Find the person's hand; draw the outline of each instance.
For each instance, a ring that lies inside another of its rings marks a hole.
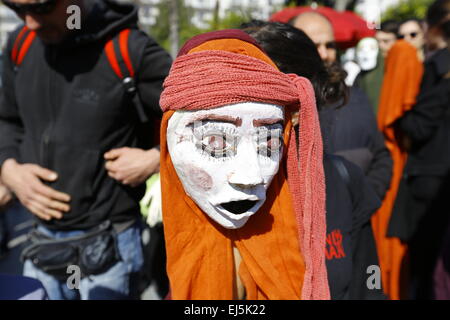
[[[12,195],[11,191],[0,181],[0,209],[4,208],[12,199]]]
[[[61,219],[63,214],[69,211],[70,207],[68,203],[71,197],[66,193],[60,192],[44,184],[41,180],[51,182],[57,180],[58,177],[56,173],[52,171],[35,164],[19,164],[13,159],[7,159],[1,168],[1,176],[4,184],[15,193],[17,197],[24,206],[34,214],[40,218],[46,220],[51,220],[52,218]]]
[[[135,187],[145,182],[151,174],[159,171],[159,160],[160,154],[157,149],[143,150],[144,149],[123,147],[118,149],[113,149],[105,153],[104,157],[106,161],[105,167],[109,176],[125,185],[130,185],[131,187]]]

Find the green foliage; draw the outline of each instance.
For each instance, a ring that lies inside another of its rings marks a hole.
[[[383,21],[390,20],[394,20],[401,21],[412,18],[424,19],[426,15],[427,10],[429,6],[434,0],[403,0],[398,4],[387,9],[383,15],[381,20]]]
[[[223,29],[238,28],[242,23],[250,21],[252,18],[250,11],[239,10],[237,11],[231,11],[227,12],[223,18],[219,18],[218,21],[209,21],[209,27],[205,29],[205,32],[210,31],[219,30]]]
[[[195,35],[210,31],[231,28],[237,28],[244,22],[251,20],[251,15],[249,11],[237,10],[227,12],[225,16],[221,18],[217,17],[207,22],[207,28],[199,28],[192,24],[191,21],[194,12],[192,8],[185,6],[183,0],[178,0],[179,26],[179,48],[189,39]],[[169,4],[167,0],[166,0],[157,5],[160,14],[157,16],[156,23],[149,29],[150,33],[162,47],[169,51],[170,51],[170,39]]]
[[[150,27],[150,33],[163,48],[170,52],[170,25],[169,14],[170,6],[168,0],[162,0],[157,6],[159,13],[157,17],[156,22],[153,26]],[[179,26],[179,33],[180,47],[187,40],[193,36],[197,34],[202,33],[202,30],[196,27],[191,23],[191,19],[193,15],[193,11],[192,8],[186,7],[183,0],[178,0]]]

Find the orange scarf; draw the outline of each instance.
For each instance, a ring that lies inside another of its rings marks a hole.
[[[405,263],[406,245],[397,238],[386,237],[386,233],[405,164],[407,155],[405,150],[401,148],[400,138],[393,125],[406,111],[410,110],[415,103],[416,97],[419,91],[420,83],[423,73],[423,65],[418,59],[416,49],[404,40],[399,40],[389,51],[385,64],[385,70],[378,114],[378,125],[385,137],[386,145],[390,152],[393,160],[393,174],[390,187],[380,208],[372,218],[372,222],[381,268],[383,285],[385,292],[391,299],[398,300],[404,295],[402,282],[405,276],[403,268]]]

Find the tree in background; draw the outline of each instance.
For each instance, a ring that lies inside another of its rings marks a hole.
[[[237,11],[230,11],[226,13],[224,17],[220,18],[216,21],[210,21],[209,24],[210,26],[204,30],[205,32],[224,29],[229,29],[238,28],[242,23],[252,21],[252,16],[250,12],[243,10],[239,10]]]
[[[150,27],[149,33],[154,37],[157,42],[170,53],[172,48],[170,40],[170,29],[171,25],[170,20],[170,6],[169,0],[163,0],[156,6],[159,12],[154,25]],[[190,38],[197,34],[202,33],[202,29],[200,29],[191,23],[191,19],[193,15],[193,9],[184,5],[184,0],[170,0],[173,1],[177,1],[178,19],[178,47],[180,46]]]
[[[178,7],[179,1],[175,0],[169,0],[170,2],[170,7],[169,16],[170,32],[169,37],[171,45],[171,49],[170,52],[173,58],[176,56],[179,50],[179,42],[180,44],[179,35],[179,18]]]
[[[401,21],[406,20],[412,18],[424,19],[428,8],[434,0],[403,0],[398,4],[388,8],[382,16],[382,21],[393,20]]]
[[[178,48],[190,38],[196,35],[204,32],[228,28],[237,28],[241,23],[250,21],[252,18],[251,10],[235,9],[226,13],[224,17],[219,17],[219,13],[220,0],[215,0],[215,7],[213,19],[207,22],[206,28],[199,28],[192,24],[191,20],[194,14],[193,9],[185,5],[183,0],[162,0],[157,6],[159,14],[154,25],[148,30],[153,37],[169,52],[173,51],[175,47],[171,45],[170,36],[171,25],[170,20],[170,2],[176,1],[178,12],[178,19],[176,19],[178,24]],[[396,20],[404,20],[410,18],[424,19],[428,6],[435,0],[403,0],[398,4],[391,7],[383,14],[382,21],[393,19]],[[286,0],[285,4],[289,6],[300,6],[311,5],[314,1],[318,4],[338,9],[344,9],[353,11],[358,1],[354,0]],[[132,0],[137,2],[140,0]]]
[[[172,1],[177,1],[176,6],[177,4],[178,17],[177,21],[178,25],[178,48],[189,39],[195,35],[210,31],[231,28],[238,28],[241,23],[250,21],[252,18],[250,10],[235,10],[227,12],[224,17],[219,17],[219,1],[216,0],[216,6],[212,21],[207,21],[207,26],[204,28],[199,28],[192,24],[191,22],[194,12],[192,8],[185,5],[183,0],[162,0],[157,6],[159,14],[154,25],[150,27],[149,33],[154,37],[157,42],[169,52],[172,52],[175,46],[171,43],[170,34],[171,34],[170,29],[174,26],[170,22],[170,5]]]

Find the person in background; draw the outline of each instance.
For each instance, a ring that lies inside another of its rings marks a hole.
[[[328,151],[333,154],[337,154],[358,165],[364,172],[380,199],[383,199],[389,186],[392,173],[392,159],[384,143],[384,139],[377,127],[375,117],[366,94],[359,88],[350,87],[349,101],[342,108],[336,108],[338,104],[330,108],[324,108],[321,113],[323,129]],[[293,26],[305,32],[315,44],[322,60],[329,70],[333,70],[332,75],[344,79],[345,75],[337,61],[337,53],[332,24],[320,13],[308,12],[300,15],[291,22]]]
[[[392,20],[387,20],[389,21],[382,22],[379,30],[376,31],[375,38],[377,39],[382,57],[385,58],[387,55],[390,49],[397,40],[398,38],[399,22]]]
[[[378,54],[376,60],[376,66],[372,69],[366,70],[362,70],[355,81],[355,85],[366,93],[372,105],[375,115],[378,114],[379,103],[385,68],[385,59],[390,49],[397,40],[398,36],[399,23],[394,20],[389,20],[382,23],[379,30],[376,31],[375,38],[378,43]]]
[[[337,62],[337,48],[335,40],[333,27],[327,18],[319,13],[313,12],[307,12],[297,16],[296,18],[291,20],[291,25],[305,32],[314,43],[322,60],[327,67]]]
[[[159,168],[159,150],[150,144],[154,129],[153,124],[161,115],[158,101],[162,88],[162,83],[170,68],[171,58],[155,41],[137,28],[138,9],[133,5],[107,0],[3,0],[4,4],[14,11],[25,23],[10,35],[3,56],[3,89],[0,107],[0,168],[3,182],[35,217],[38,226],[31,236],[32,244],[24,250],[24,274],[42,281],[50,299],[135,299],[139,297],[137,282],[143,263],[139,201],[145,193],[144,181]],[[83,274],[78,291],[67,287],[67,267],[71,265],[78,265]],[[73,5],[80,7],[81,28],[68,29],[67,24],[68,8]],[[117,73],[126,69],[128,77],[121,79]],[[121,56],[115,54],[114,47],[120,47]],[[111,55],[116,56],[115,64],[111,62]],[[16,51],[21,44],[20,55]],[[128,48],[129,55],[122,54]]]
[[[450,275],[448,269],[450,241],[449,226],[448,227],[450,208],[448,197],[450,190],[450,62],[449,40],[450,36],[450,0],[437,0],[429,7],[426,18],[429,30],[446,41],[447,46],[439,50],[425,61],[424,74],[421,80],[420,91],[416,104],[393,124],[400,133],[407,137],[408,156],[389,228],[389,235],[395,236],[408,243],[410,260],[410,285],[409,290],[410,298],[417,299],[450,298],[448,284]]]
[[[375,115],[377,114],[381,89],[384,73],[384,59],[378,43],[374,38],[363,38],[358,44],[356,49],[357,55],[357,61],[361,66],[361,70],[356,79],[354,85],[362,89],[367,95],[373,107]]]
[[[327,154],[325,149],[324,165],[326,190],[327,234],[326,256],[328,279],[332,299],[383,299],[382,290],[368,290],[365,279],[367,266],[379,264],[370,220],[371,216],[381,203],[362,172],[358,167],[342,158]],[[309,79],[312,83],[316,93],[317,107],[321,109],[342,99],[346,93],[346,89],[341,83],[343,79],[329,74],[314,44],[304,32],[287,24],[272,22],[254,21],[240,25],[242,29],[256,39],[283,73],[293,73]]]
[[[407,261],[407,249],[406,244],[396,237],[387,236],[387,231],[403,170],[407,155],[407,144],[403,135],[399,133],[395,124],[414,104],[418,93],[423,70],[422,64],[418,57],[416,48],[404,40],[398,40],[390,50],[385,62],[385,74],[381,94],[377,120],[379,129],[383,132],[386,140],[386,145],[390,152],[393,160],[393,174],[390,187],[381,207],[374,216],[372,221],[381,265],[382,277],[385,291],[391,299],[400,299],[406,297],[405,280]]]
[[[426,58],[428,59],[436,53],[441,51],[441,49],[448,48],[447,40],[445,36],[445,32],[440,24],[435,22],[440,16],[440,12],[436,12],[431,15],[429,19],[426,19],[425,24],[425,38]]]
[[[418,57],[420,61],[424,61],[425,57],[424,49],[425,41],[424,35],[425,35],[423,23],[418,19],[407,19],[400,24],[398,34],[398,39],[404,39],[415,47],[417,51]]]

